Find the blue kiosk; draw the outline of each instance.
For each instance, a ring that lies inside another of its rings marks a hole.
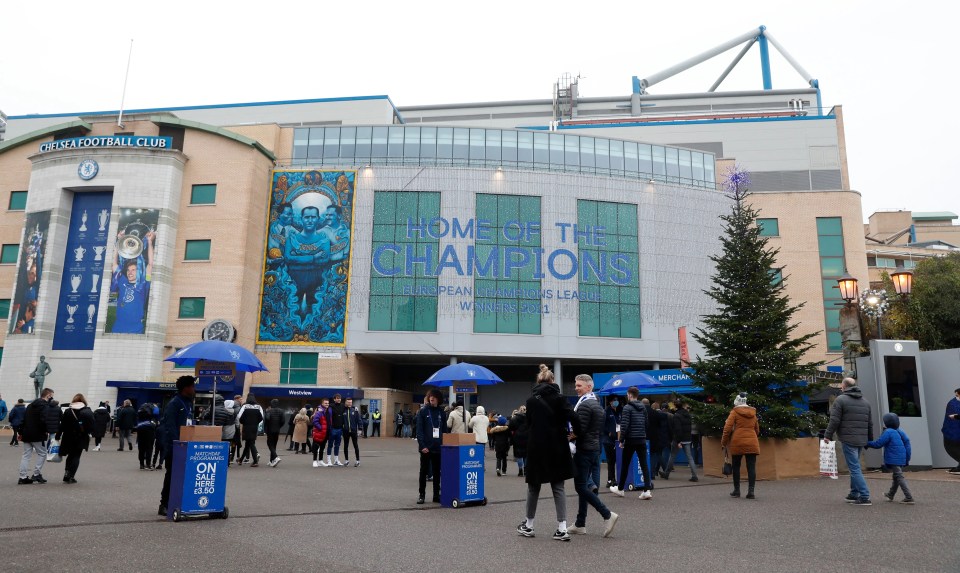
[[[230,443],[221,441],[212,442],[177,441],[173,442],[173,461],[171,479],[170,501],[168,508],[168,519],[178,522],[185,517],[194,517],[198,516],[228,518],[230,510],[225,506],[227,474],[227,465]]]

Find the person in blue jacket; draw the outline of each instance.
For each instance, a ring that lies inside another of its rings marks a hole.
[[[952,399],[947,404],[942,428],[944,449],[954,460],[958,462],[957,466],[948,470],[948,473],[960,475],[960,388],[957,388]]]
[[[23,399],[21,397],[10,412],[9,417],[9,424],[13,430],[13,434],[11,439],[10,446],[15,446],[19,445],[19,437],[18,437],[25,419],[26,407]]]
[[[176,382],[177,395],[169,401],[164,410],[158,429],[160,437],[160,443],[163,448],[165,472],[158,515],[166,516],[170,493],[173,451],[172,447],[174,440],[179,440],[181,426],[193,425],[193,401],[195,394],[195,377],[186,375],[178,378]]]
[[[893,413],[886,413],[882,418],[886,428],[878,439],[868,442],[866,448],[884,449],[884,462],[892,471],[892,485],[890,490],[884,494],[887,500],[892,502],[898,489],[902,489],[904,495],[903,504],[913,504],[914,500],[903,474],[903,467],[909,465],[912,452],[909,437],[899,428],[900,424],[899,417]]]

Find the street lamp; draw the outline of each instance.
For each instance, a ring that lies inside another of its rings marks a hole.
[[[845,274],[837,280],[839,291],[840,289],[841,298],[850,304],[858,297],[858,280],[847,273],[843,273]]]
[[[896,271],[890,275],[896,293],[902,297],[906,298],[912,293],[912,283],[913,273],[907,270],[902,266],[898,266]]]

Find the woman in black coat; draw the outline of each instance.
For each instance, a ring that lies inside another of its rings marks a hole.
[[[89,448],[89,436],[94,430],[95,422],[93,414],[82,394],[76,394],[69,407],[64,410],[60,417],[59,427],[55,437],[60,441],[60,455],[66,458],[63,482],[71,484],[77,483],[75,476],[78,469],[82,452]]]
[[[553,537],[558,540],[569,541],[566,524],[564,481],[573,478],[574,470],[569,442],[580,430],[579,418],[554,381],[554,374],[544,365],[540,365],[540,371],[532,395],[526,402],[529,435],[527,451],[527,459],[524,471],[528,488],[526,508],[526,519],[517,528],[518,534],[527,537],[533,537],[533,526],[541,485],[549,482],[553,493],[558,525]]]
[[[99,406],[93,413],[95,424],[94,428],[95,448],[96,451],[100,451],[102,439],[103,439],[108,428],[111,416],[104,402],[100,402]]]

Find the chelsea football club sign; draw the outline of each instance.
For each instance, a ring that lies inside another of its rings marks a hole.
[[[113,135],[115,136],[90,136],[65,139],[42,143],[39,149],[40,153],[66,149],[113,148],[137,148],[172,149],[172,137],[162,136]]]

